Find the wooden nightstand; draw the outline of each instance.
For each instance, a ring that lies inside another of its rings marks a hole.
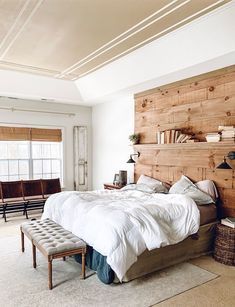
[[[234,249],[235,243],[235,229],[221,224],[216,225],[216,235],[214,249],[214,258],[215,260],[224,264],[235,266],[235,247]]]
[[[115,185],[112,183],[104,183],[104,189],[111,190],[118,190],[122,188],[121,186]]]

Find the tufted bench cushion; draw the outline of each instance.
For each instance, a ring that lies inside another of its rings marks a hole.
[[[21,226],[24,233],[29,237],[34,240],[35,244],[40,246],[45,251],[47,255],[50,255],[67,251],[74,249],[78,249],[86,246],[85,242],[70,232],[66,230],[61,226],[49,219],[39,220],[23,223]]]
[[[66,261],[66,256],[70,256],[78,254],[82,254],[82,278],[85,279],[85,265],[86,243],[81,239],[74,235],[70,232],[66,230],[61,226],[49,219],[43,220],[37,220],[29,222],[23,223],[20,228],[21,230],[21,238],[22,252],[26,251],[25,250],[24,243],[24,234],[30,239],[32,244],[33,260],[33,267],[36,268],[36,247],[40,251],[47,257],[48,261],[48,273],[49,289],[52,289],[52,263],[53,259],[62,258]]]

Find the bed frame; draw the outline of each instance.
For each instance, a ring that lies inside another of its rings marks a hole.
[[[213,250],[215,233],[215,227],[218,221],[212,223],[204,225],[200,227],[198,233],[189,237],[183,241],[177,244],[155,249],[151,251],[147,250],[139,256],[137,261],[129,269],[124,277],[123,282],[127,282],[145,275],[185,261],[205,255],[211,254]]]

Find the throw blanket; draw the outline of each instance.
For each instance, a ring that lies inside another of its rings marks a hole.
[[[198,231],[200,218],[198,209],[194,201],[190,198],[186,196],[177,194],[160,194],[156,193],[150,194],[136,190],[118,191],[113,190],[111,191],[106,190],[102,191],[82,192],[63,192],[52,195],[46,202],[42,219],[49,218],[61,225],[66,229],[81,238],[101,254],[107,257],[107,262],[116,274],[121,282],[125,274],[132,264],[137,260],[137,256],[141,254],[146,248],[150,250],[164,246],[177,243],[183,240],[190,235]]]

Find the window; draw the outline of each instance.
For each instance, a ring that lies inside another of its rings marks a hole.
[[[29,164],[30,157],[29,152],[29,142],[21,141],[1,141],[0,144],[0,181],[11,181],[21,179],[30,179]]]
[[[61,143],[53,142],[32,142],[32,149],[33,175],[33,179],[48,178],[61,178],[62,168],[62,161],[61,156],[62,158],[61,149]]]
[[[63,182],[62,173],[63,158],[62,153],[62,142],[50,142],[28,141],[0,141],[0,181],[10,181],[23,179],[58,178]]]

